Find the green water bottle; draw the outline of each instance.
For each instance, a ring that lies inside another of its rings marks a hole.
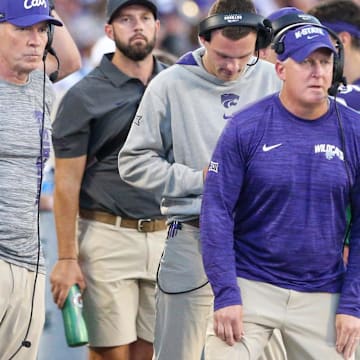
[[[62,314],[63,318],[65,334],[67,343],[69,347],[75,347],[84,345],[88,343],[88,335],[86,325],[82,315],[82,296],[78,285],[73,285],[70,289],[62,310]]]

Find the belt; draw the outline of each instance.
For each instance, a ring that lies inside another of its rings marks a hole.
[[[200,226],[199,219],[192,219],[194,220],[184,221],[183,222],[183,223],[191,226],[199,228]]]
[[[88,220],[92,220],[120,227],[135,229],[141,232],[153,232],[167,229],[166,220],[150,219],[132,219],[119,217],[106,212],[89,210],[87,209],[79,209],[79,215],[80,217]]]

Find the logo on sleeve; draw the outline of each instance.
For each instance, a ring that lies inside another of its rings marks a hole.
[[[218,173],[218,170],[219,164],[220,163],[216,162],[211,161],[208,169],[209,172],[213,172]]]

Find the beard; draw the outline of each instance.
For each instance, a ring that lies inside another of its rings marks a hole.
[[[114,39],[116,47],[123,55],[130,59],[134,61],[140,61],[144,59],[152,52],[155,47],[156,39],[155,35],[151,41],[144,37],[145,43],[146,41],[145,46],[143,43],[139,44],[131,44],[131,38],[130,40],[128,44],[127,44],[123,42],[117,38]]]

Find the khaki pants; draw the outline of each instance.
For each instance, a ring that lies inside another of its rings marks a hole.
[[[355,360],[360,360],[360,346],[358,346],[356,351],[355,354]]]
[[[38,348],[44,322],[45,318],[45,275],[39,273],[36,282],[36,290],[34,296],[34,301],[33,312],[28,337],[26,334],[29,323],[35,277],[35,273],[24,268],[0,260],[0,359],[8,360],[20,347],[26,336],[26,340],[31,342],[31,346],[27,348],[22,346],[15,357],[16,360],[35,360],[37,357]]]
[[[212,306],[213,295],[203,268],[200,246],[200,236],[199,229],[183,223],[181,228],[175,236],[167,239],[159,273],[159,283],[162,290],[157,289],[156,298],[156,322],[154,348],[155,349],[154,360],[200,360],[204,348],[207,322]],[[188,290],[201,287],[193,291]],[[165,294],[170,292],[176,294]]]
[[[140,338],[152,343],[154,339],[155,307],[155,283],[156,273],[166,237],[166,230],[147,233],[94,221],[79,219],[78,231],[80,264],[85,277],[86,287],[83,296],[83,312],[89,335],[89,344],[94,347],[107,347],[125,345],[133,342]]]
[[[155,350],[154,360],[200,360],[205,344],[207,323],[212,316],[213,294],[210,285],[206,283],[207,279],[204,271],[201,253],[199,229],[183,223],[181,228],[174,237],[167,239],[159,275],[159,284],[165,292],[185,292],[176,294],[166,294],[158,288],[156,296],[156,322],[154,346]],[[286,358],[280,335],[275,334],[267,346],[263,355],[259,360],[282,360]],[[186,290],[201,287],[193,291]]]
[[[208,325],[205,355],[206,360],[226,360],[230,359],[257,360],[271,337],[274,328],[280,329],[289,360],[317,360],[322,359],[343,360],[343,356],[336,351],[335,313],[337,308],[339,295],[326,293],[305,293],[285,289],[265,283],[238,278],[238,283],[242,293],[243,303],[244,338],[233,346],[229,346],[214,334],[212,322]]]

